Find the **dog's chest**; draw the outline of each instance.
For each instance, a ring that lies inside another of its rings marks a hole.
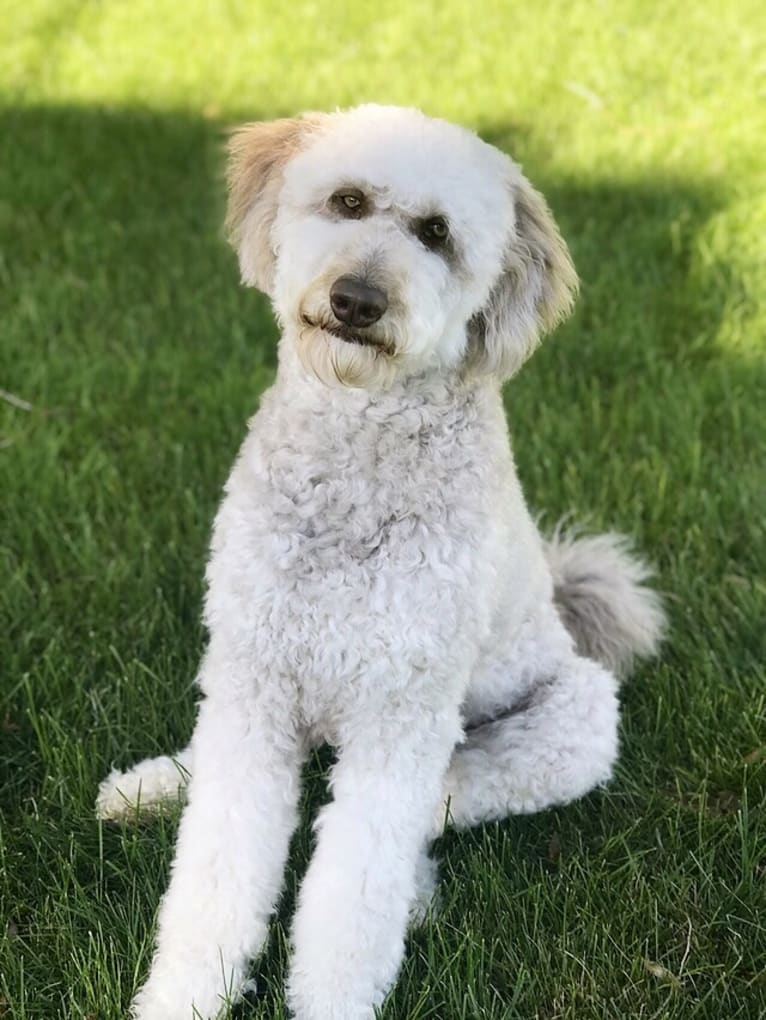
[[[482,518],[482,500],[475,481],[461,475],[475,475],[476,466],[457,456],[454,440],[445,443],[443,436],[425,429],[407,434],[379,429],[348,438],[326,436],[308,452],[304,443],[293,446],[288,440],[271,452],[264,466],[253,527],[261,531],[258,558],[267,560],[276,592],[289,593],[291,605],[327,613],[358,611],[361,604],[367,612],[376,598],[416,600],[423,581],[434,571],[455,570],[457,584],[461,558],[466,564]]]
[[[435,653],[446,657],[461,631],[479,636],[487,625],[493,561],[487,550],[493,545],[491,505],[496,504],[496,464],[486,462],[486,437],[470,415],[458,408],[435,418],[421,412],[390,422],[334,422],[295,413],[291,421],[256,420],[229,482],[216,526],[209,572],[208,623],[231,632],[233,641],[255,641],[258,660],[300,677],[302,685],[316,689],[317,701],[336,698],[331,688],[342,687],[344,699],[373,661],[391,664],[432,660]]]

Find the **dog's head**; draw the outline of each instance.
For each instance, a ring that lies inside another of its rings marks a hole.
[[[355,386],[386,386],[399,377],[432,371],[485,371],[506,379],[518,369],[541,337],[570,311],[578,283],[567,249],[544,201],[509,158],[468,131],[408,108],[363,106],[345,113],[307,115],[301,118],[246,125],[234,134],[230,145],[228,229],[239,256],[243,281],[268,293],[284,326],[285,341],[295,343],[302,363],[323,380]]]

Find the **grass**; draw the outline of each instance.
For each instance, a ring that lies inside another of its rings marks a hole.
[[[763,170],[766,16],[756,0],[659,5],[647,2],[432,4],[190,2],[183,4],[30,0],[4,12],[0,76],[0,329],[2,556],[0,651],[0,917],[0,1016],[23,1020],[118,1018],[147,965],[152,918],[167,876],[176,819],[131,830],[98,826],[92,808],[97,782],[110,766],[181,745],[193,724],[192,681],[204,637],[198,620],[210,520],[246,421],[274,374],[276,330],[264,299],[238,288],[234,260],[222,241],[221,129],[231,122],[372,99],[413,104],[472,126],[517,157],[550,199],[584,280],[578,311],[506,390],[516,454],[530,503],[552,523],[563,513],[631,533],[656,563],[672,616],[672,635],[661,660],[644,668],[624,689],[623,759],[613,786],[571,807],[447,837],[441,842],[443,911],[411,938],[407,963],[383,1015],[390,1020],[621,1020],[751,1020],[766,1015],[766,671],[766,450],[763,409],[766,404],[766,183]],[[246,1018],[281,1017],[287,923],[310,843],[307,820],[296,838],[286,893]],[[321,757],[308,775],[307,815],[324,794]]]

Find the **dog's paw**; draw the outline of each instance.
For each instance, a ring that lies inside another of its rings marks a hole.
[[[177,759],[166,756],[145,760],[126,772],[114,770],[101,782],[96,800],[96,815],[99,819],[113,821],[135,820],[142,816],[156,814],[162,806],[176,804],[183,798],[189,777],[183,754]]]
[[[123,773],[115,768],[99,785],[95,806],[96,817],[102,820],[117,821],[129,819],[137,815],[145,805],[141,803],[141,779],[130,773]]]
[[[439,898],[437,893],[438,871],[437,862],[423,853],[418,860],[416,875],[416,888],[415,897],[410,907],[409,914],[409,924],[413,927],[417,927],[423,924],[439,910]]]
[[[429,835],[429,840],[435,840],[441,838],[449,827],[453,824],[452,809],[453,792],[445,792],[440,800],[437,808],[432,817]],[[449,788],[445,786],[445,791]]]

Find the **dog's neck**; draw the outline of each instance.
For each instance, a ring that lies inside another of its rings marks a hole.
[[[311,374],[301,363],[294,351],[283,347],[280,351],[279,366],[275,388],[284,404],[316,416],[317,421],[330,416],[341,428],[341,422],[348,419],[358,428],[362,422],[384,425],[389,429],[400,423],[406,431],[414,418],[437,419],[476,403],[477,397],[489,398],[494,404],[499,394],[499,383],[487,376],[457,370],[441,373],[432,370],[395,380],[388,388],[366,388],[343,385],[328,385]]]

